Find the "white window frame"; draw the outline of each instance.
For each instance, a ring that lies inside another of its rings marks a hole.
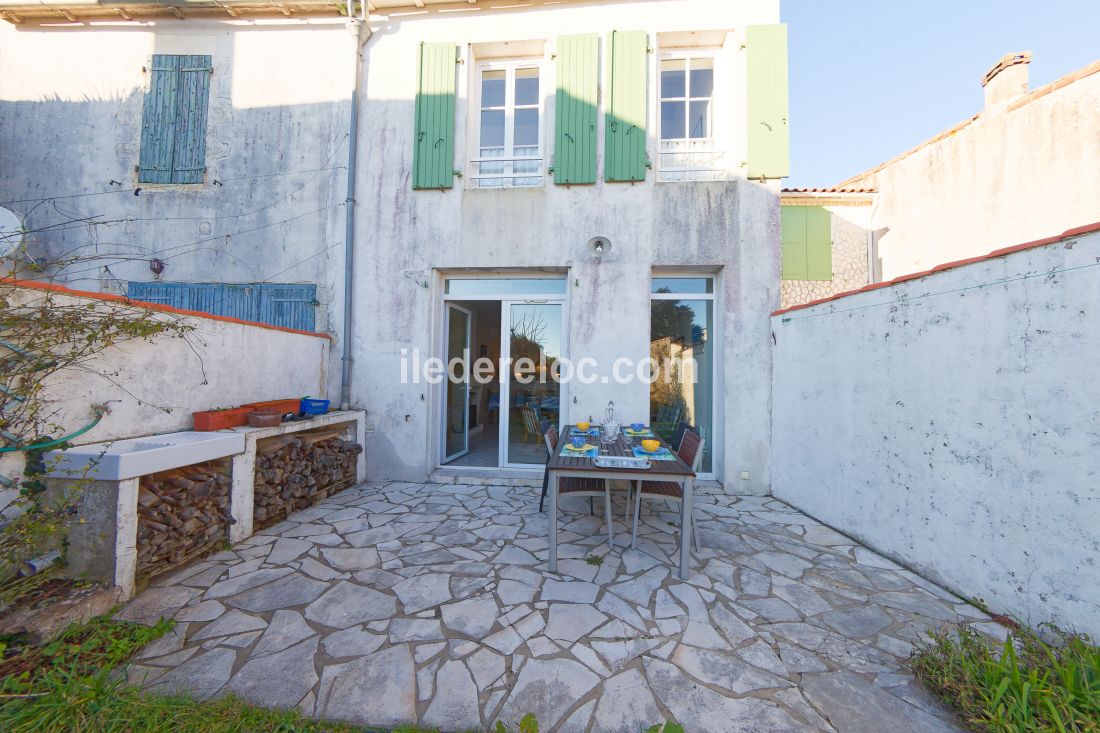
[[[471,134],[471,153],[468,176],[473,188],[530,188],[544,185],[546,172],[546,116],[545,91],[548,80],[544,60],[540,58],[529,57],[510,59],[493,59],[480,62],[475,65],[472,94],[474,116]],[[522,105],[521,109],[537,108],[539,127],[537,141],[538,150],[536,156],[514,156],[515,74],[517,70],[533,68],[538,71],[539,89],[537,105]],[[482,148],[480,137],[482,117],[482,75],[484,71],[496,71],[505,70],[504,131],[504,155],[481,157],[480,152]],[[480,174],[480,164],[497,162],[504,163],[504,173]],[[514,162],[537,162],[537,170],[529,173],[516,173],[513,168]],[[498,186],[480,186],[482,180],[498,180],[503,182]],[[538,183],[516,184],[514,179],[537,179]]]
[[[667,181],[724,180],[726,176],[726,158],[728,153],[722,133],[722,113],[729,100],[724,99],[725,77],[720,47],[685,47],[662,50],[657,62],[657,106],[656,115],[658,123],[657,145],[658,149],[658,175],[661,180],[663,174],[675,174],[675,178],[662,178]],[[683,101],[685,106],[685,132],[689,137],[666,140],[663,136],[663,124],[662,105],[666,101]],[[685,79],[685,96],[667,99],[663,97],[662,73],[664,62],[670,60],[682,60],[686,62]],[[690,63],[697,59],[710,59],[714,73],[710,97],[691,97],[690,80]],[[686,126],[690,118],[690,104],[693,99],[709,99],[709,136],[702,138],[690,138],[690,131]],[[686,156],[713,156],[714,163],[710,166],[690,165],[676,165],[675,161]]]
[[[704,448],[704,453],[709,452],[711,460],[710,471],[700,471],[697,475],[698,480],[716,480],[721,456],[721,448],[724,438],[722,423],[722,408],[719,402],[721,391],[723,361],[720,346],[722,342],[721,324],[722,303],[720,297],[720,272],[687,270],[665,270],[656,268],[650,272],[650,302],[657,300],[703,300],[712,302],[712,333],[708,333],[708,347],[713,349],[711,395],[711,433]],[[656,293],[652,292],[652,280],[666,278],[703,279],[710,280],[712,293],[694,293],[684,292]],[[652,326],[648,335],[652,339]]]

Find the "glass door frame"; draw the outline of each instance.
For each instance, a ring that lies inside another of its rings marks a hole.
[[[500,360],[510,359],[510,306],[514,304],[560,304],[562,311],[561,334],[561,358],[568,358],[569,346],[569,273],[561,271],[515,272],[451,271],[441,272],[442,284],[443,332],[441,342],[441,353],[445,363],[447,334],[446,323],[447,306],[454,301],[493,301],[499,303],[501,309]],[[512,281],[525,280],[563,280],[564,294],[539,293],[513,293],[503,288],[498,292],[448,294],[446,285],[449,280],[491,280]],[[505,409],[510,403],[510,370],[498,370],[495,382],[500,390],[500,398],[497,466],[483,467],[490,470],[525,469],[541,469],[543,464],[515,464],[507,462],[507,443],[510,430],[510,409]],[[445,374],[439,386],[438,398],[440,408],[441,442],[437,459],[442,467],[443,453],[446,449],[445,440],[446,418],[446,389],[448,380]],[[558,428],[567,423],[569,410],[568,385],[559,382],[559,401]],[[471,360],[476,361],[478,357],[471,353]]]
[[[498,451],[498,464],[500,468],[513,469],[528,469],[542,464],[513,463],[508,461],[508,447],[511,430],[512,397],[511,390],[511,305],[557,305],[561,307],[561,353],[559,358],[566,358],[568,338],[567,325],[567,306],[564,297],[552,297],[543,295],[530,298],[514,297],[501,300],[501,360],[509,365],[507,372],[500,370],[500,388],[501,416]],[[557,427],[560,433],[567,410],[567,385],[559,382],[558,387],[559,410]]]
[[[705,278],[712,282],[711,293],[656,293],[650,292],[650,300],[708,300],[713,303],[712,312],[715,349],[713,350],[711,396],[711,437],[704,448],[711,453],[711,471],[707,472],[700,471],[697,475],[698,480],[714,481],[719,473],[718,467],[722,456],[720,447],[724,439],[723,420],[724,409],[718,398],[722,394],[720,386],[724,381],[722,350],[723,327],[720,271],[672,270],[654,268],[650,274],[650,284],[653,279],[676,278],[690,279]]]
[[[464,372],[465,380],[465,401],[463,415],[464,445],[463,449],[452,454],[447,453],[448,424],[449,420],[448,403],[449,396],[448,389],[450,385],[449,378],[445,373],[443,383],[442,407],[441,416],[441,466],[455,460],[469,453],[470,449],[469,442],[470,436],[469,432],[471,377],[468,363]],[[473,319],[471,311],[455,303],[446,303],[444,309],[444,341],[443,352],[445,364],[449,353],[450,337],[451,315],[453,311],[460,311],[466,318],[465,341],[467,351],[472,351],[472,327]]]

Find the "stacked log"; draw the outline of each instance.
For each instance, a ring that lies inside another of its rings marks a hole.
[[[258,442],[254,488],[254,527],[262,528],[280,521],[293,511],[305,508],[335,491],[355,483],[357,455],[363,450],[361,446],[343,439],[341,430],[323,430],[317,432],[303,433],[269,438]]]
[[[212,461],[140,477],[138,507],[137,572],[140,577],[148,577],[172,568],[225,541],[229,522],[230,482],[226,461]]]

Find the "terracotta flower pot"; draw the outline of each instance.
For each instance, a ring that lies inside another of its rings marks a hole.
[[[278,410],[265,408],[248,412],[247,417],[248,425],[252,427],[274,427],[280,425],[282,421],[282,412]]]
[[[194,426],[196,431],[212,431],[243,426],[247,424],[247,416],[251,409],[239,407],[229,409],[197,412],[193,413]]]
[[[300,399],[297,398],[293,399],[284,399],[264,401],[255,403],[248,403],[241,406],[255,410],[266,410],[268,409],[276,411],[281,415],[292,414],[297,414],[300,409]]]

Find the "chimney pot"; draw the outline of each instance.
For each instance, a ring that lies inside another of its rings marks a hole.
[[[984,76],[982,82],[985,92],[985,105],[986,109],[1006,104],[1027,93],[1029,89],[1029,79],[1028,66],[1033,58],[1030,51],[1005,54]]]

